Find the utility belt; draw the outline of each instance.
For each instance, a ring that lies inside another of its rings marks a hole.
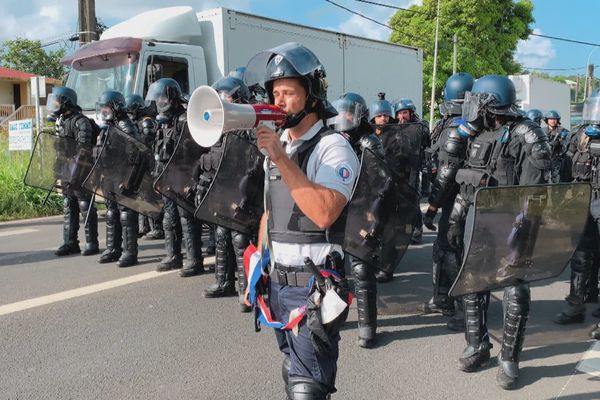
[[[286,265],[278,263],[275,263],[273,272],[270,277],[281,286],[291,286],[302,287],[307,286],[314,274],[304,265]],[[325,264],[320,264],[315,266],[320,270],[325,268]]]
[[[460,187],[460,193],[470,201],[474,200],[475,193],[480,187],[498,186],[498,182],[488,171],[471,169],[459,169],[455,178]]]

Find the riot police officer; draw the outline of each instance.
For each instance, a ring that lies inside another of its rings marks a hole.
[[[150,107],[146,107],[144,100],[140,95],[132,94],[125,97],[127,113],[129,117],[135,124],[144,142],[149,148],[153,149],[154,145],[156,129],[155,116],[155,111]],[[164,239],[164,232],[162,228],[162,214],[155,219],[139,214],[139,228],[138,237],[144,236],[148,239]]]
[[[376,135],[381,136],[386,125],[396,122],[393,115],[393,109],[392,105],[389,101],[385,99],[385,93],[380,91],[377,95],[379,99],[372,103],[369,112],[370,118],[370,123],[375,126],[375,131]]]
[[[384,159],[385,155],[381,141],[376,135],[373,128],[369,122],[369,111],[363,97],[355,93],[349,92],[344,94],[332,104],[339,114],[329,120],[328,124],[331,128],[347,137],[359,159],[365,148],[372,150],[379,158]],[[358,345],[365,348],[373,347],[375,341],[377,324],[377,291],[375,275],[376,271],[376,266],[367,263],[355,257],[350,256],[351,267],[354,280],[355,291],[358,307],[358,314],[359,334]]]
[[[118,267],[127,267],[137,264],[138,244],[138,216],[136,212],[126,207],[119,205],[113,201],[106,200],[107,211],[105,219],[107,227],[106,234],[106,243],[107,247],[100,257],[99,263],[117,262]],[[143,141],[136,126],[127,115],[125,97],[119,92],[110,90],[102,93],[97,103],[97,111],[99,119],[104,123],[106,128],[114,126],[138,141]],[[109,130],[104,129],[99,137],[99,146],[101,146]]]
[[[192,213],[177,206],[173,200],[163,196],[164,206],[163,228],[165,233],[165,239],[166,257],[162,260],[157,268],[158,272],[183,268],[180,272],[180,277],[189,277],[203,272],[204,268],[202,252],[202,223],[195,219]],[[178,140],[185,130],[188,130],[186,113],[184,106],[185,100],[178,82],[171,78],[162,78],[153,83],[149,89],[145,100],[148,105],[154,102],[157,112],[157,126],[155,145],[155,152],[159,171],[163,170],[173,154]],[[185,240],[187,259],[185,266],[183,266],[181,250],[182,235]]]
[[[544,115],[544,121],[546,124],[544,131],[548,137],[549,142],[553,153],[552,162],[552,174],[551,179],[552,183],[566,182],[569,178],[564,173],[568,173],[568,167],[566,172],[563,163],[567,149],[570,134],[568,130],[562,127],[560,123],[560,114],[555,110],[549,110]]]
[[[600,226],[598,225],[600,217],[600,173],[597,167],[600,157],[600,97],[590,97],[585,100],[582,117],[583,123],[571,137],[567,153],[572,159],[572,177],[575,182],[589,182],[592,186],[592,199],[583,237],[571,259],[571,278],[570,291],[567,299],[567,308],[556,316],[554,321],[558,324],[584,323],[586,310],[586,292],[590,286],[595,286],[597,296],[598,269],[595,263],[599,256],[598,243],[600,239]],[[592,331],[592,337],[600,340],[600,325]],[[600,310],[597,310],[593,315],[600,318]]]
[[[546,135],[538,125],[522,116],[516,106],[516,92],[513,84],[506,76],[486,75],[475,82],[471,92],[463,104],[463,115],[466,120],[457,130],[459,134],[470,138],[466,159],[463,167],[457,172],[456,180],[460,188],[449,218],[448,243],[459,251],[463,251],[463,237],[467,213],[474,201],[474,194],[478,187],[486,186],[527,185],[545,183],[551,164],[551,152]],[[496,378],[498,385],[505,389],[515,389],[519,372],[518,368],[530,303],[530,291],[527,282],[504,289],[504,326],[501,351],[498,357],[499,366]],[[466,347],[458,361],[458,368],[466,372],[475,372],[489,361],[491,347],[486,322],[490,295],[489,291],[464,295]]]
[[[424,306],[424,313],[430,313],[438,312],[446,315],[456,315],[448,322],[448,327],[454,330],[461,330],[465,327],[461,311],[455,314],[454,301],[447,295],[460,269],[460,254],[447,242],[448,221],[458,189],[455,179],[457,171],[462,167],[466,154],[468,138],[460,134],[458,130],[462,117],[462,105],[466,92],[471,90],[475,79],[468,73],[458,72],[448,78],[443,91],[444,103],[440,108],[444,108],[444,117],[435,127],[440,130],[439,139],[436,147],[440,149],[437,158],[439,163],[438,172],[432,186],[428,209],[424,216],[424,225],[430,229],[436,230],[433,221],[439,208],[442,209],[437,236],[433,246],[432,256],[433,260],[433,296]]]
[[[269,293],[271,313],[278,321],[288,321],[291,312],[308,304],[311,289],[306,285],[314,275],[306,268],[307,256],[319,269],[324,268],[327,259],[338,259],[342,252],[344,218],[343,211],[349,199],[359,165],[358,159],[347,140],[325,127],[323,121],[337,114],[326,98],[325,69],[313,52],[298,43],[287,43],[258,54],[250,60],[246,71],[263,72],[265,88],[270,102],[283,109],[288,114],[281,136],[265,125],[257,128],[257,146],[269,153],[268,203],[270,207],[262,218],[259,233],[259,244],[268,238],[272,248]],[[276,329],[276,336],[280,349],[286,357],[282,370],[288,399],[326,399],[335,389],[340,336],[337,322],[326,329],[317,321],[319,309],[307,306],[307,320],[299,323],[296,332]],[[340,324],[345,318],[345,312],[338,316]],[[310,338],[319,333],[319,338]]]
[[[537,124],[541,127],[541,122],[543,117],[543,113],[538,109],[531,109],[526,112],[526,117]]]
[[[84,220],[88,221],[84,227],[86,243],[82,255],[86,256],[99,253],[97,218],[97,211],[94,205],[90,207],[91,195],[78,190],[79,197],[67,189],[63,195],[64,214],[63,231],[63,244],[54,252],[58,257],[81,252],[78,239],[79,221],[80,211]],[[75,91],[66,87],[54,87],[47,101],[47,108],[53,118],[56,118],[56,133],[61,138],[70,138],[64,140],[75,140],[79,147],[90,154],[94,143],[94,131],[90,120],[82,114],[81,109],[77,104],[77,95]]]
[[[243,253],[250,243],[250,235],[220,226],[215,228],[216,251],[215,272],[216,282],[205,290],[204,295],[208,298],[213,298],[232,295],[236,294],[235,279],[235,270],[237,269],[239,304],[242,312],[250,312],[250,307],[245,304],[244,295],[246,284],[246,279],[243,261]],[[202,155],[199,161],[199,166],[202,171],[198,180],[199,184],[196,192],[197,204],[198,206],[213,179],[222,157],[224,148],[224,135],[218,142],[212,146],[209,152]],[[219,80],[212,86],[219,94],[224,102],[248,104],[252,95],[244,82],[237,78],[229,76]],[[245,130],[229,134],[237,134],[249,140],[250,138]],[[223,160],[222,162],[236,163],[236,160]]]

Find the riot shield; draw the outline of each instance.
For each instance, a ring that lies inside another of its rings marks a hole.
[[[384,127],[381,137],[385,152],[385,158],[388,165],[394,173],[398,174],[401,178],[406,180],[412,187],[417,188],[418,176],[421,169],[422,147],[422,142],[425,128],[423,124],[419,123],[406,123],[404,124],[391,124]]]
[[[159,216],[163,205],[161,196],[153,190],[153,180],[150,174],[154,167],[155,162],[152,151],[143,143],[131,137],[115,127],[110,126],[104,141],[92,170],[84,182],[84,187],[102,197],[116,202],[141,214],[154,218]]]
[[[227,134],[224,139],[224,150],[215,176],[208,190],[201,203],[195,212],[195,218],[248,234],[255,234],[263,211],[264,164],[264,157],[255,146],[245,139],[235,134]]]
[[[91,148],[81,147],[76,140],[68,137],[61,137],[43,130],[37,137],[24,180],[26,185],[50,191],[51,190],[80,197],[90,196],[83,187],[83,182],[92,168],[93,162]]]
[[[465,254],[460,272],[450,292],[452,296],[488,291],[508,286],[555,277],[561,274],[574,252],[583,234],[590,204],[591,186],[585,182],[564,184],[481,188],[476,192],[474,204],[467,219],[467,226],[465,230]]]
[[[362,156],[360,172],[347,211],[347,218],[344,242],[344,251],[378,268],[388,272],[393,272],[403,256],[410,242],[415,218],[419,210],[416,204],[417,193],[403,180],[397,179],[383,160],[374,155],[369,149],[364,149]]]
[[[198,145],[192,138],[188,129],[186,127],[179,136],[174,152],[164,169],[154,183],[155,189],[162,194],[193,215],[195,210],[194,197],[194,187],[195,183],[193,174],[195,166],[197,165],[201,155],[209,150]]]

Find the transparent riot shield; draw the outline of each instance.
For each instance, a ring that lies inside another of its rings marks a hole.
[[[91,171],[84,183],[84,187],[100,196],[118,203],[139,213],[153,218],[158,217],[163,206],[161,196],[153,189],[153,180],[151,176],[154,166],[154,157],[152,151],[143,143],[131,137],[122,131],[111,126]]]
[[[195,210],[194,197],[194,189],[195,183],[194,170],[202,154],[209,150],[200,146],[192,139],[188,129],[186,127],[179,136],[174,152],[164,169],[156,180],[154,186],[156,190],[168,198],[187,211],[193,214]]]
[[[417,193],[407,185],[404,180],[396,178],[384,161],[375,156],[369,149],[364,149],[362,156],[360,173],[347,210],[347,218],[344,242],[344,251],[384,271],[393,272],[403,256],[410,242],[414,223],[418,210],[416,203]]]
[[[24,180],[26,185],[46,190],[69,194],[79,197],[89,196],[82,183],[92,169],[93,161],[91,148],[82,147],[75,139],[67,137],[60,137],[48,131],[42,131],[37,137]]]
[[[565,184],[482,188],[476,192],[474,205],[470,211],[465,230],[465,254],[460,272],[449,294],[455,296],[492,290],[503,287],[555,277],[561,274],[574,252],[583,234],[590,204],[591,186],[585,182]]]
[[[215,176],[207,192],[195,213],[195,218],[248,234],[256,233],[259,221],[263,212],[264,162],[264,157],[255,146],[245,139],[235,134],[228,134],[224,139],[224,150]]]

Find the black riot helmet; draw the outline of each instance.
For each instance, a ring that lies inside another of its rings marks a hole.
[[[456,102],[463,101],[465,96],[466,91],[471,91],[474,84],[474,79],[470,74],[463,72],[457,72],[449,77],[446,82],[443,91],[444,102],[449,102],[451,101]]]
[[[145,103],[143,98],[139,95],[135,94],[131,94],[125,97],[126,110],[129,115],[133,118],[137,118],[142,111],[145,107]]]
[[[531,109],[526,112],[526,117],[532,121],[540,125],[543,117],[543,114],[541,110],[537,109]]]
[[[220,79],[211,86],[217,91],[222,99],[228,102],[235,103],[242,103],[246,104],[250,102],[251,94],[248,88],[242,80],[229,76]]]
[[[67,87],[62,86],[52,87],[52,93],[48,96],[46,106],[51,115],[56,117],[56,116],[60,115],[69,110],[76,109],[77,107],[77,96],[76,92],[72,89]]]
[[[341,95],[339,99],[335,100],[333,104],[338,113],[336,116],[328,119],[327,125],[337,132],[344,132],[351,136],[352,139],[356,140],[362,135],[368,133],[372,133],[373,129],[369,122],[369,111],[366,102],[363,97],[356,93],[350,92]]]
[[[390,119],[394,118],[392,105],[389,101],[385,99],[385,92],[378,92],[378,100],[372,103],[369,112],[371,119],[372,124],[376,116],[383,115],[387,115]]]
[[[559,112],[555,110],[549,110],[544,114],[543,118],[546,123],[548,119],[556,119],[560,124],[560,121],[561,117]]]
[[[159,114],[170,114],[181,108],[186,101],[182,93],[181,87],[177,81],[171,78],[161,78],[150,85],[145,100],[146,105],[151,106],[153,102]]]
[[[123,116],[126,111],[126,102],[124,97],[119,91],[109,90],[102,93],[96,105],[97,116],[98,116],[100,120],[107,122],[116,120]]]
[[[251,95],[249,103],[253,103],[257,101],[257,97],[262,100],[266,98],[266,91],[257,83],[255,83],[251,86],[247,86]],[[229,72],[228,76],[234,78],[241,80],[245,85],[246,70],[246,66],[241,66]],[[258,82],[259,80],[254,78],[248,79],[254,82]]]
[[[487,108],[492,114],[512,116],[517,117],[521,116],[518,108],[516,105],[516,92],[514,84],[507,76],[495,75],[485,75],[477,80],[472,87],[471,93],[475,94],[479,93],[494,96],[486,100],[487,104]]]
[[[259,53],[252,58],[247,65],[244,78],[246,85],[250,87],[257,84],[265,88],[270,103],[274,102],[272,93],[273,83],[277,80],[290,78],[299,80],[307,93],[307,97],[304,110],[288,116],[283,128],[290,128],[295,126],[309,113],[316,112],[320,118],[326,120],[336,115],[336,111],[327,100],[327,86],[325,69],[319,60],[313,52],[301,44],[290,42]]]

